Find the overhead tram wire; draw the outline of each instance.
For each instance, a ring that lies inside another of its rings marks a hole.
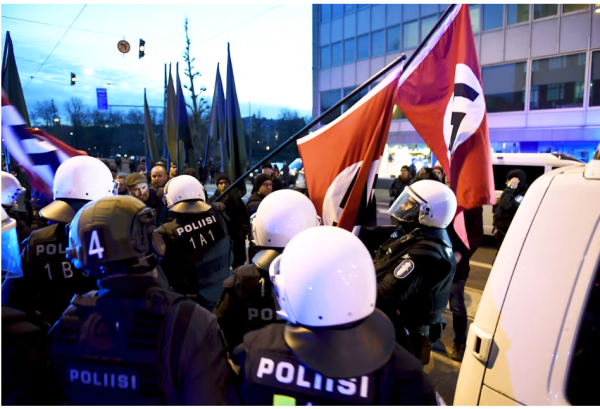
[[[36,73],[33,75],[28,83],[25,87],[24,90],[29,86],[35,77],[43,67],[44,65],[48,60],[69,31],[73,25],[77,20],[84,10],[86,8],[87,4],[85,4],[79,13],[57,43],[51,52],[38,69]]]

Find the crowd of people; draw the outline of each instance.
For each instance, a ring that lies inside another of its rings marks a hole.
[[[53,188],[54,200],[39,210],[40,223],[18,245],[4,246],[24,233],[22,216],[14,210],[24,190],[15,176],[2,172],[2,273],[3,349],[2,404],[137,405],[182,404],[245,405],[348,404],[397,405],[439,404],[441,399],[423,370],[444,327],[442,313],[450,299],[456,337],[453,358],[462,359],[467,324],[463,285],[468,275],[468,260],[479,244],[473,241],[469,250],[461,244],[450,224],[456,211],[456,197],[434,170],[422,170],[409,182],[404,170],[395,186],[389,213],[396,223],[388,226],[363,226],[358,236],[337,227],[322,226],[300,171],[294,189],[284,185],[269,163],[263,166],[246,204],[234,189],[220,197],[232,183],[227,174],[216,175],[217,189],[210,198],[192,168],[177,176],[177,167],[154,164],[148,181],[143,169],[125,176],[98,159],[82,156],[65,160],[57,170]],[[480,211],[465,216],[470,237],[478,234]]]

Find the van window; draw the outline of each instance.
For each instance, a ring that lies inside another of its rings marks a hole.
[[[567,397],[572,405],[591,405],[595,406],[600,405],[600,395],[598,392],[598,385],[600,385],[600,370],[599,372],[600,362],[600,265],[595,278],[592,284],[587,306],[584,312],[568,379],[567,392]]]
[[[506,186],[506,177],[509,172],[514,169],[520,169],[525,172],[527,180],[527,184],[530,186],[538,177],[542,176],[545,172],[545,166],[534,166],[512,165],[493,165],[494,180],[495,186],[495,190],[502,191]]]

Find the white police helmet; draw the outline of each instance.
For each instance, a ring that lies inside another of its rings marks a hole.
[[[397,198],[389,209],[388,214],[402,221],[417,223],[427,226],[440,228],[444,228],[448,226],[454,218],[457,207],[457,203],[456,198],[452,190],[444,184],[433,180],[421,180],[405,188],[401,195]]]
[[[207,211],[211,207],[203,203],[198,202],[197,200],[206,201],[203,185],[194,177],[190,175],[180,175],[168,181],[164,188],[164,192],[163,201],[171,211],[179,213],[199,213]]]
[[[284,248],[293,237],[299,233],[309,228],[319,226],[321,223],[320,219],[312,202],[304,195],[294,190],[283,189],[274,192],[265,197],[261,202],[256,212],[251,218],[253,243],[261,247],[280,248]]]
[[[1,187],[2,191],[1,196],[1,204],[5,206],[11,205],[17,200],[18,196],[26,190],[20,184],[20,183],[16,177],[6,172],[2,171],[1,174]]]
[[[119,184],[113,179],[112,174],[108,167],[98,159],[91,157],[82,155],[73,157],[66,160],[58,167],[54,178],[53,191],[55,200],[62,199],[78,199],[91,201],[115,195]]]
[[[361,241],[351,233],[341,228],[329,226],[319,226],[301,232],[290,241],[281,255],[272,262],[270,268],[270,276],[273,283],[279,308],[278,314],[293,323],[311,327],[326,327],[348,324],[365,318],[374,313],[377,293],[376,275],[373,261],[367,249]]]

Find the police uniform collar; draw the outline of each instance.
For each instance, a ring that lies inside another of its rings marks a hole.
[[[354,377],[374,372],[384,366],[389,360],[394,350],[395,344],[395,334],[393,324],[385,314],[376,308],[374,313],[355,326],[340,328],[326,327],[328,328],[306,327],[287,323],[284,332],[285,341],[295,356],[310,368],[328,377],[335,378],[345,378]]]
[[[207,204],[200,200],[193,200],[191,201],[184,201],[174,204],[169,210],[175,213],[186,214],[195,214],[204,213],[210,210],[211,206],[207,205]]]
[[[449,236],[445,228],[427,228],[422,230],[422,238],[432,239],[440,242],[447,247],[453,247]]]
[[[117,274],[98,280],[98,285],[100,288],[99,295],[112,297],[141,295],[146,293],[149,288],[161,286],[156,276],[156,270],[150,271],[152,272],[141,274]]]
[[[270,265],[275,258],[281,254],[281,252],[274,249],[263,249],[258,252],[252,259],[253,264],[260,270],[267,271],[268,273]]]
[[[43,208],[39,212],[40,216],[47,220],[49,220],[60,223],[66,224],[71,222],[75,216],[76,212],[68,203],[62,200],[54,200],[53,202]]]

